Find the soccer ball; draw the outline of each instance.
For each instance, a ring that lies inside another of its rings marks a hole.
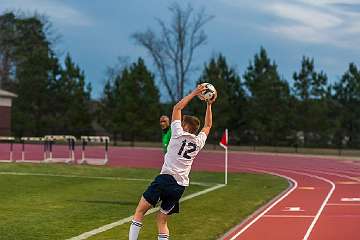
[[[201,100],[206,101],[212,100],[215,97],[216,91],[215,87],[212,84],[208,83],[203,83],[200,85],[205,85],[206,89],[198,96]]]

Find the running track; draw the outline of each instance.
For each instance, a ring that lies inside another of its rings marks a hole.
[[[360,240],[360,161],[339,161],[332,159],[283,155],[240,153],[229,153],[229,172],[253,172],[268,173],[280,176],[289,180],[290,186],[286,191],[246,220],[228,232],[222,239],[227,240],[239,239],[244,240],[308,240]],[[162,152],[157,149],[127,148],[110,148],[109,153],[110,158],[109,165],[116,167],[160,168],[162,164]],[[194,163],[193,170],[217,171],[223,171],[223,153],[217,152],[201,152]],[[34,158],[42,156],[42,147],[30,146],[28,156]],[[0,159],[6,158],[6,145],[0,145]],[[21,155],[19,146],[15,146],[14,158],[19,159]],[[58,155],[65,155],[66,148],[58,147]],[[93,155],[101,155],[101,148],[91,150]],[[81,152],[76,152],[77,159]]]

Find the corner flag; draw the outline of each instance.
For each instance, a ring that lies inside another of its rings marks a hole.
[[[225,130],[222,136],[220,143],[219,142],[220,146],[221,146],[226,149],[228,146],[228,129],[225,129]]]
[[[225,129],[225,130],[222,136],[221,140],[219,144],[225,149],[225,185],[227,184],[228,176],[227,178],[228,172],[228,129]]]

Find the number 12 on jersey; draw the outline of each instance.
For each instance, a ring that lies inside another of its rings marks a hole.
[[[196,144],[192,143],[193,142],[188,142],[185,140],[183,140],[182,143],[182,145],[180,149],[179,150],[178,155],[182,156],[187,159],[191,159],[191,156],[187,155],[190,153],[194,152],[196,149]],[[184,149],[187,144],[188,148],[188,149],[184,151]]]

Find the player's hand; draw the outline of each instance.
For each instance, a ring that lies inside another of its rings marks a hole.
[[[216,91],[213,98],[207,101],[208,106],[209,105],[213,104],[216,100],[217,96],[217,91]]]
[[[195,96],[196,96],[200,95],[205,89],[206,91],[206,86],[201,84],[200,84],[193,90],[192,94]]]

